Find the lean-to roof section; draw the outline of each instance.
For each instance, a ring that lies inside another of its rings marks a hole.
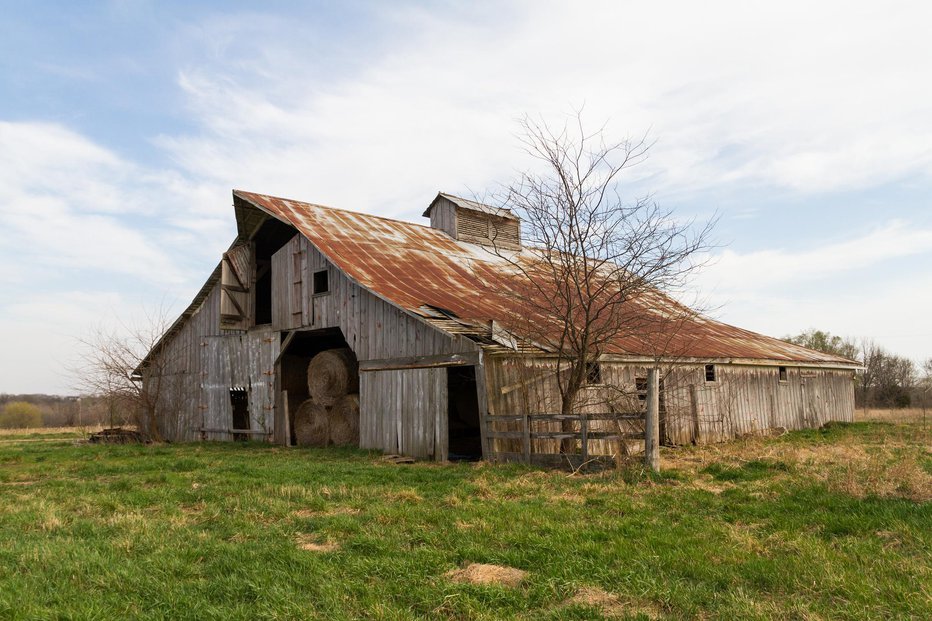
[[[522,337],[513,319],[519,317],[539,325],[556,324],[559,319],[542,315],[537,308],[521,308],[521,296],[514,293],[522,281],[508,261],[484,247],[455,240],[441,231],[426,226],[270,196],[235,190],[234,198],[252,205],[295,227],[340,269],[357,282],[392,303],[448,331],[459,324],[464,334],[482,335],[482,325],[492,334],[490,323],[493,319]],[[854,362],[698,316],[681,323],[670,341],[664,340],[664,350],[680,358],[754,360],[856,367]],[[649,341],[630,334],[614,340],[605,353],[628,356],[651,356],[657,353]],[[631,305],[631,313],[657,313],[657,308],[676,306],[671,298],[655,293]],[[513,256],[527,267],[539,262],[534,250],[525,248]],[[486,345],[496,347],[491,337]]]

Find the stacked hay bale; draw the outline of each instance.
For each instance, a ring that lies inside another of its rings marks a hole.
[[[359,445],[359,403],[358,392],[359,386],[358,363],[351,349],[345,348],[324,351],[313,357],[308,366],[307,377],[310,398],[300,405],[295,414],[295,434],[299,446]]]

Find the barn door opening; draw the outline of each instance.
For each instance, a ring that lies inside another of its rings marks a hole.
[[[447,368],[448,400],[448,460],[453,461],[476,461],[482,459],[482,448],[480,428],[478,398],[475,366],[457,366]]]
[[[248,390],[244,387],[235,387],[230,390],[230,397],[232,409],[232,428],[236,430],[250,430],[250,424],[248,394]],[[234,433],[233,436],[234,441],[245,441],[249,438],[249,434],[241,433]]]

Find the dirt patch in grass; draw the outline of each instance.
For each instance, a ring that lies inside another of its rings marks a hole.
[[[596,608],[605,616],[611,618],[615,617],[644,615],[651,619],[656,619],[660,617],[659,611],[651,605],[637,604],[625,600],[613,593],[608,592],[597,587],[583,587],[571,598],[566,601],[566,605],[578,605]]]
[[[515,588],[520,585],[528,575],[526,571],[515,568],[491,564],[472,563],[463,568],[449,571],[444,576],[454,582],[481,585],[497,585]]]
[[[322,510],[303,509],[292,512],[292,516],[302,518],[329,517],[348,515],[357,515],[360,513],[359,509],[347,507],[335,507],[330,509]]]
[[[318,541],[313,536],[305,535],[299,535],[296,539],[297,546],[302,550],[321,553],[330,553],[339,550],[339,546],[337,543],[326,541]]]

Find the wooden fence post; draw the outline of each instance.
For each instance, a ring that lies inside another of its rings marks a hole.
[[[580,420],[582,464],[585,464],[588,460],[588,417],[586,413],[582,413]]]
[[[530,464],[531,442],[530,435],[531,431],[530,418],[529,414],[525,413],[523,419],[523,455],[525,463]]]
[[[659,369],[655,368],[648,369],[647,385],[647,406],[645,424],[645,465],[655,472],[660,472],[659,445]]]

